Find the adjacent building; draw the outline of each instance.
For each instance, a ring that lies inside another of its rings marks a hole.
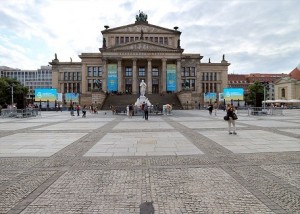
[[[6,77],[18,80],[23,86],[28,87],[29,91],[30,94],[34,94],[34,90],[37,88],[51,88],[52,86],[52,67],[50,66],[40,66],[42,67],[36,70],[25,70],[10,68],[5,66],[1,66],[0,69],[0,77]]]
[[[275,99],[278,100],[300,100],[300,64],[288,74],[288,76],[278,79],[275,83]]]

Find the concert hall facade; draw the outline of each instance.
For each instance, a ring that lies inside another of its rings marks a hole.
[[[101,96],[98,94],[121,93],[139,94],[139,84],[143,79],[147,85],[146,94],[157,94],[158,96],[165,93],[175,93],[185,101],[192,103],[204,102],[203,97],[205,93],[222,93],[223,88],[227,87],[229,63],[225,60],[225,56],[220,56],[220,63],[205,62],[201,62],[202,56],[196,53],[185,53],[180,43],[181,32],[175,27],[171,29],[149,24],[147,20],[147,15],[142,12],[136,16],[136,20],[133,24],[112,28],[108,26],[104,26],[105,29],[101,31],[103,39],[102,46],[97,53],[81,53],[79,56],[82,62],[60,62],[55,53],[55,58],[50,63],[52,66],[52,87],[57,89],[58,93],[78,93],[80,98],[80,103],[88,104],[96,102],[101,103]]]

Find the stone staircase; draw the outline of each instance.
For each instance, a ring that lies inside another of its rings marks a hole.
[[[134,104],[139,96],[139,95],[126,94],[118,95],[114,94],[112,95],[108,95],[105,100],[103,104],[101,109],[104,110],[110,110],[110,106],[112,105],[118,107],[124,108],[129,104]],[[169,104],[173,105],[173,109],[182,109],[182,106],[176,94],[166,94],[162,95],[158,94],[146,94],[145,96],[148,98],[152,105],[158,105],[162,109],[162,105]]]

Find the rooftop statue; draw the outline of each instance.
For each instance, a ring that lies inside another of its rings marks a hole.
[[[143,12],[139,10],[139,15],[136,15],[136,21],[142,21],[146,22],[147,20],[147,15]]]

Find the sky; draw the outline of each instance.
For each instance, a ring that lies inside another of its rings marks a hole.
[[[134,23],[139,10],[147,14],[149,24],[156,25],[170,29],[177,25],[181,33],[181,46],[185,53],[201,54],[203,58],[200,62],[208,62],[210,57],[212,64],[221,62],[223,53],[230,64],[228,73],[240,74],[259,73],[290,73],[295,67],[300,66],[300,0],[0,0],[0,65],[25,70],[35,70],[51,62],[55,54],[61,62],[66,61],[80,62],[79,54],[84,53],[97,53],[102,45],[102,36],[101,32],[106,24],[113,28]]]

